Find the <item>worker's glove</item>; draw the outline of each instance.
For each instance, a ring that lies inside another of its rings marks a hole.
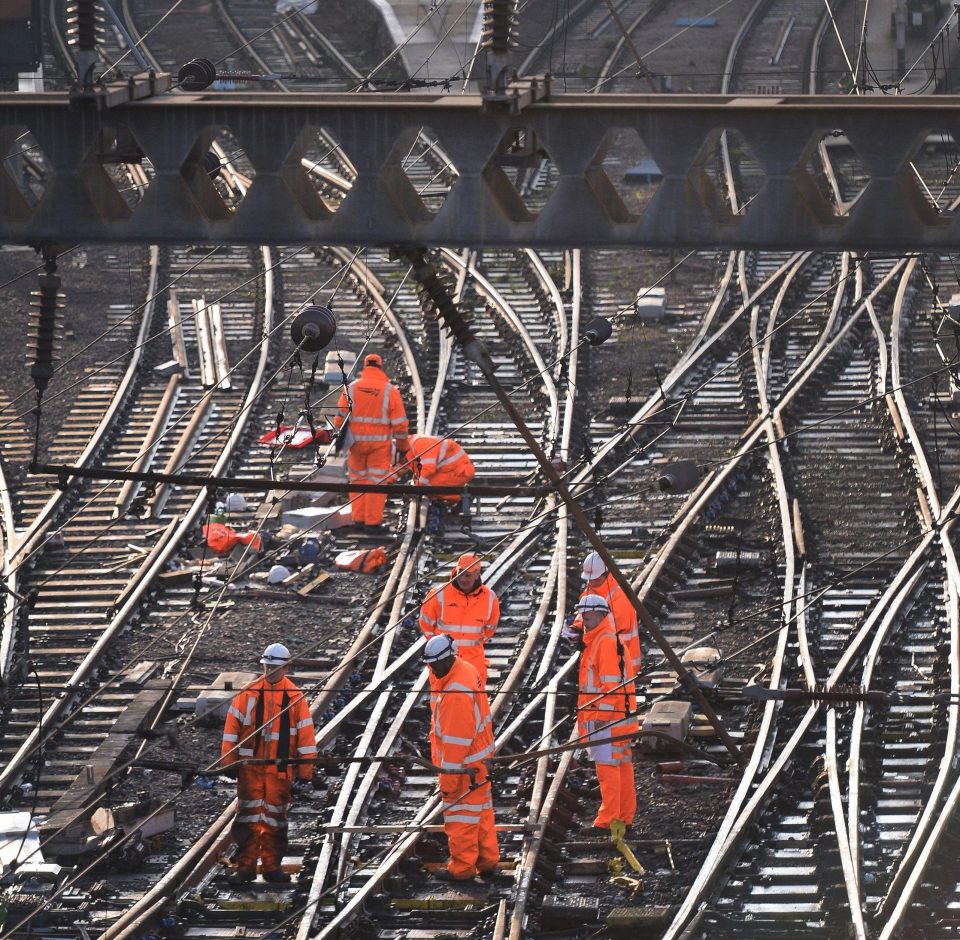
[[[561,633],[562,638],[571,642],[579,642],[582,638],[582,632],[573,626],[572,622],[568,622],[563,626]]]
[[[239,770],[239,766],[234,764],[220,769],[218,770],[219,775],[234,780],[238,779]]]

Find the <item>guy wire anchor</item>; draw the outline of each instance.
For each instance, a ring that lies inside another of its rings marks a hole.
[[[619,586],[634,608],[643,631],[655,641],[667,661],[714,729],[718,737],[738,764],[745,768],[746,759],[704,694],[645,607],[566,484],[495,374],[496,367],[484,345],[473,333],[471,327],[455,303],[451,291],[426,256],[426,249],[419,246],[398,246],[393,253],[409,262],[416,281],[434,309],[438,320],[449,329],[467,357],[477,365],[537,461],[553,490],[563,501],[582,532],[603,560]]]

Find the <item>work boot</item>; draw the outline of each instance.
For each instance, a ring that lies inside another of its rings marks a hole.
[[[242,869],[238,869],[231,874],[227,879],[228,883],[233,886],[237,886],[248,885],[254,881],[256,877],[255,872]]]
[[[289,884],[291,881],[291,876],[287,873],[279,869],[262,873],[265,882],[276,884]]]

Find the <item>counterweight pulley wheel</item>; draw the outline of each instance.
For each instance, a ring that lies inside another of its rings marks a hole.
[[[291,325],[291,337],[295,345],[300,349],[310,352],[317,352],[328,346],[336,334],[336,319],[331,309],[325,306],[311,305],[306,307],[296,316]]]
[[[210,60],[203,58],[195,58],[182,66],[178,73],[178,84],[181,89],[188,91],[199,91],[208,88],[216,79],[216,68]]]

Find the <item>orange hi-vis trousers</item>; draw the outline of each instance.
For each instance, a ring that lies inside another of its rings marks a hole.
[[[374,484],[386,482],[391,473],[391,441],[382,442],[372,442],[356,441],[350,448],[347,461],[347,471],[350,482],[365,484]],[[371,525],[378,525],[382,523],[387,498],[386,494],[350,492],[352,517],[355,523]]]
[[[627,732],[618,726],[604,727],[605,723],[601,721],[587,721],[587,739],[594,762],[601,792],[601,804],[593,825],[599,828],[608,829],[612,820],[619,819],[629,826],[633,822],[636,812],[636,793],[632,752],[629,741],[609,741],[605,739]]]
[[[239,848],[236,859],[240,871],[256,873],[258,857],[265,872],[279,870],[288,844],[287,815],[291,800],[291,782],[285,773],[278,773],[272,766],[241,766],[238,775],[237,793],[239,805],[232,831]]]
[[[464,880],[496,870],[500,857],[496,834],[491,785],[489,781],[485,781],[476,788],[459,797],[444,800],[444,830],[448,840],[450,858],[447,868],[451,876],[458,880]]]

